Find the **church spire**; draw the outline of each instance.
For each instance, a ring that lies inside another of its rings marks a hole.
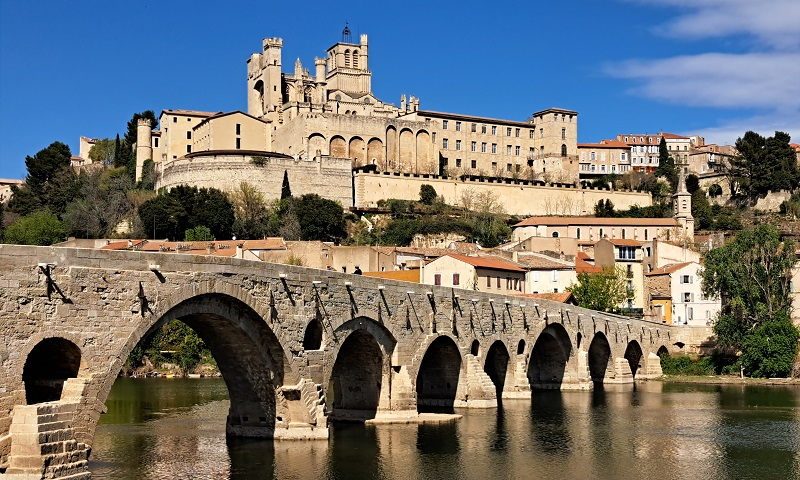
[[[682,229],[684,234],[687,239],[692,240],[694,235],[694,219],[691,212],[692,206],[691,194],[687,191],[685,175],[687,166],[678,160],[675,165],[678,171],[678,182],[675,193],[673,195],[673,205],[674,217],[679,225]]]

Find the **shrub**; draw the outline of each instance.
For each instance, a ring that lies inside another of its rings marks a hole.
[[[437,197],[437,193],[432,185],[424,184],[420,188],[419,199],[420,197],[420,202],[426,205],[432,205]]]
[[[54,215],[48,211],[38,211],[19,218],[7,228],[4,235],[6,243],[26,245],[32,245],[45,246],[60,242],[64,240],[66,236],[66,229],[62,222]]]
[[[667,355],[662,355],[661,362],[662,372],[666,375],[699,375],[697,376],[711,375],[715,373],[715,367],[713,361],[710,357],[705,357],[694,359],[685,355],[677,355],[673,356]]]
[[[780,317],[761,324],[745,337],[742,349],[741,363],[745,371],[749,376],[758,377],[786,377],[791,373],[797,351],[800,334],[789,318]]]
[[[214,236],[209,228],[202,225],[200,225],[193,228],[187,229],[185,232],[185,241],[210,241],[214,240]]]

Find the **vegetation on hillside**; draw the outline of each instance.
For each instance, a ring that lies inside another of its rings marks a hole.
[[[614,312],[619,311],[621,305],[626,301],[633,298],[633,290],[629,288],[624,271],[608,267],[599,272],[593,273],[582,272],[577,275],[577,282],[567,288],[574,296],[579,306],[590,309],[607,312]]]

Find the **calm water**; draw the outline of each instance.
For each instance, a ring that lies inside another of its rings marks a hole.
[[[172,479],[176,478],[251,479],[474,479],[618,479],[633,478],[661,480],[685,478],[708,479],[800,479],[800,387],[709,386],[650,383],[615,391],[537,394],[533,400],[506,401],[501,409],[459,411],[465,416],[458,422],[440,425],[334,426],[329,442],[225,441],[224,426],[227,409],[226,390],[222,380],[118,379],[112,391],[94,443],[92,469],[96,479]]]

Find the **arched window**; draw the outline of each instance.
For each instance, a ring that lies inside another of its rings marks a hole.
[[[348,48],[344,53],[344,57],[345,67],[350,67],[351,63],[350,55],[350,51]]]
[[[320,319],[316,318],[311,320],[307,326],[304,334],[303,345],[303,350],[318,350],[321,348],[323,336],[323,328]]]
[[[524,339],[520,339],[517,346],[517,355],[520,355],[524,353],[525,349],[525,343]]]
[[[567,146],[564,144],[562,144],[561,149],[561,155],[562,157],[566,157],[567,155]]]
[[[479,341],[478,340],[474,340],[471,345],[470,352],[473,356],[478,356],[480,347]]]
[[[359,66],[359,54],[358,50],[354,50],[353,53],[352,64],[353,68],[358,68]]]

